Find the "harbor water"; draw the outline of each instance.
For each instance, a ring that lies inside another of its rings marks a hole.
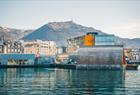
[[[139,95],[140,93],[140,71],[107,71],[87,70],[82,70],[62,69],[40,68],[11,68],[5,69],[7,68],[3,69],[0,69],[0,95]]]

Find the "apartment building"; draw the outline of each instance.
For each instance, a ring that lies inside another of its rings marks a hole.
[[[55,55],[57,52],[57,46],[55,42],[53,41],[48,41],[36,40],[34,41],[23,41],[24,51],[25,54],[35,54],[36,56],[49,55]]]
[[[24,48],[23,47],[21,42],[17,41],[12,41],[8,40],[0,39],[0,53],[6,54],[17,53],[23,53]]]

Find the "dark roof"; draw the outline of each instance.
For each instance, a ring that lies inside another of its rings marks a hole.
[[[98,33],[96,32],[88,32],[87,35],[91,34],[98,35]]]

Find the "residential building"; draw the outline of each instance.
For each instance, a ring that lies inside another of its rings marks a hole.
[[[129,48],[124,48],[124,55],[126,60],[130,60],[132,58],[131,49]]]
[[[140,49],[136,48],[132,48],[134,49],[131,49],[132,56],[132,60],[139,61],[140,63]]]
[[[126,60],[131,61],[140,62],[140,49],[138,48],[125,48],[124,51],[124,53]]]
[[[21,42],[17,41],[13,41],[1,39],[0,42],[0,53],[6,54],[17,53],[23,53],[23,49],[24,49]]]
[[[63,52],[63,48],[61,47],[57,47],[57,54],[62,54]]]
[[[44,55],[55,55],[57,52],[57,46],[55,42],[53,41],[48,41],[37,40],[33,41],[24,41],[23,43],[24,49],[24,53],[27,54],[35,54],[36,56],[36,57]]]
[[[84,45],[84,36],[80,36],[78,37],[67,39],[67,53],[74,53],[79,47]]]

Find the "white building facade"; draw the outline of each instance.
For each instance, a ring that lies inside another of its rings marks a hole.
[[[53,41],[48,41],[37,40],[33,41],[24,41],[22,42],[24,47],[24,53],[27,54],[35,54],[37,56],[54,55],[58,54],[57,53],[57,44]]]

